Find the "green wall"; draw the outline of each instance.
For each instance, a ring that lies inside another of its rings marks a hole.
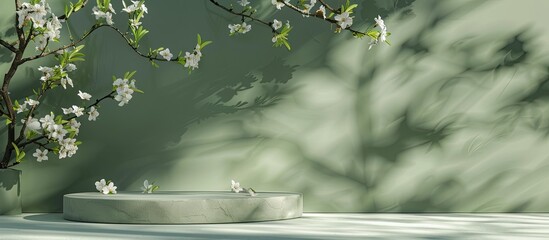
[[[23,170],[23,198],[25,211],[60,211],[63,193],[94,191],[94,182],[101,178],[111,179],[123,190],[138,190],[144,179],[154,180],[164,190],[228,190],[231,178],[260,191],[295,191],[305,193],[305,211],[381,212],[426,212],[439,211],[474,212],[549,211],[549,140],[549,30],[546,26],[549,2],[542,0],[507,0],[491,1],[469,0],[363,1],[355,22],[365,19],[370,23],[378,13],[384,17],[391,33],[392,46],[377,47],[368,51],[368,40],[354,40],[346,34],[334,35],[328,26],[312,18],[297,25],[302,18],[293,14],[276,15],[280,20],[289,18],[295,27],[291,39],[294,49],[271,48],[270,30],[255,24],[251,33],[229,38],[227,24],[239,21],[203,1],[171,1],[148,1],[149,12],[143,23],[152,30],[143,48],[162,46],[189,51],[194,46],[196,32],[215,43],[206,49],[199,69],[190,75],[177,66],[163,64],[157,69],[135,55],[114,32],[104,29],[99,31],[85,43],[87,60],[75,74],[76,88],[72,92],[83,89],[97,96],[109,91],[112,76],[137,68],[137,85],[146,92],[135,96],[127,107],[120,108],[113,101],[102,105],[97,123],[84,121],[79,137],[84,143],[73,158],[38,163],[30,158],[18,167]],[[53,63],[43,60],[20,70],[12,90],[14,96],[29,95],[28,86],[38,84],[37,65]],[[12,17],[9,10],[13,3],[2,0],[0,11],[0,36],[8,35]],[[47,99],[45,106],[65,106],[77,100],[75,95],[58,92]],[[77,15],[70,25],[78,36],[94,19],[87,13]],[[0,72],[7,70],[8,52],[1,50]],[[118,13],[114,22],[121,25],[125,16]]]

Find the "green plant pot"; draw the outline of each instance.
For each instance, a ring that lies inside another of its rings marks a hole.
[[[21,175],[22,171],[13,169],[0,169],[0,215],[14,215],[22,213],[21,200],[21,193],[20,188],[21,184]]]

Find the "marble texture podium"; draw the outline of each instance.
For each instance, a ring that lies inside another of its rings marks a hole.
[[[302,195],[298,193],[268,192],[259,192],[256,196],[252,197],[245,193],[219,192],[156,192],[152,194],[144,194],[140,192],[121,192],[117,194],[105,195],[98,192],[66,194],[63,200],[63,217],[68,220],[88,222],[113,223],[170,224],[222,223],[250,222],[278,220],[297,218],[301,216],[303,211],[303,202]]]

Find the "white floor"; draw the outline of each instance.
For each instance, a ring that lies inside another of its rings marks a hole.
[[[105,224],[74,222],[64,220],[61,214],[26,214],[18,216],[0,216],[0,239],[145,239],[445,239],[514,239],[549,239],[549,214],[344,214],[322,213],[307,213],[302,218],[290,220],[255,223],[198,225],[149,225]]]

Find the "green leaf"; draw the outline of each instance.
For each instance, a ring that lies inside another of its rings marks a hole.
[[[200,49],[202,49],[208,45],[214,42],[210,41],[205,41],[207,42],[203,42],[200,46]]]
[[[136,92],[144,94],[144,91],[141,90],[136,88],[130,88]]]
[[[283,42],[287,49],[290,51],[291,49],[289,42],[287,40],[283,40]]]
[[[12,147],[13,145],[15,152],[16,150],[16,162],[18,163],[22,162],[22,161],[25,156],[25,152],[21,151],[20,150],[16,144],[12,142]]]
[[[128,79],[129,79],[133,77],[136,72],[137,71],[133,71],[131,72],[127,72],[125,73],[125,77],[123,78]]]
[[[197,34],[197,41],[198,45],[201,45],[202,42],[200,34]]]
[[[6,119],[5,125],[8,125],[13,122],[8,118],[9,119]]]

